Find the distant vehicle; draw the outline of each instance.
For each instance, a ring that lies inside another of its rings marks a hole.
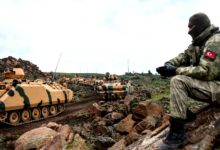
[[[0,84],[0,122],[15,126],[30,122],[39,120],[54,116],[64,111],[64,104],[73,101],[73,92],[69,89],[57,83],[53,82],[48,83],[42,80],[29,81],[24,79],[25,75],[23,69],[19,68],[14,68],[4,72],[4,80]]]
[[[115,74],[111,74],[108,72],[107,72],[104,77],[102,81],[101,79],[96,79],[95,75],[90,78],[82,78],[78,76],[78,75],[71,79],[72,83],[81,86],[85,86],[92,87],[97,95],[102,99],[107,100],[113,100],[120,99],[124,99],[126,95],[131,94],[133,91],[133,87],[130,82],[120,82]]]
[[[131,94],[133,91],[133,87],[130,83],[124,84],[120,83],[122,82],[118,82],[114,81],[116,82],[103,83],[103,84],[96,87],[97,94],[99,94],[103,99],[107,100],[124,99],[126,95]]]

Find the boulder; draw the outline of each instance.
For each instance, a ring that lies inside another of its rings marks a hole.
[[[15,149],[18,150],[34,149],[49,150],[58,150],[63,149],[66,145],[68,143],[72,141],[73,139],[74,134],[72,128],[68,125],[64,125],[58,124],[54,122],[50,122],[47,124],[43,125],[40,127],[29,131],[20,136],[15,142]]]
[[[113,145],[112,147],[108,148],[108,150],[124,150],[126,146],[125,142],[126,144],[126,142],[124,138],[122,138],[122,139]]]
[[[25,133],[18,138],[15,143],[15,150],[20,150],[35,149],[39,149],[47,144],[49,140],[50,142],[54,137],[58,136],[58,133],[55,131],[49,128],[45,127],[41,127],[29,131]]]
[[[135,127],[136,131],[139,133],[140,133],[145,130],[148,129],[146,130],[151,130],[155,129],[157,124],[158,124],[159,121],[158,118],[157,118],[153,116],[147,116],[147,117],[138,123]]]
[[[57,134],[57,135],[50,139],[46,142],[45,146],[44,146],[39,150],[60,150],[64,148],[64,143],[62,141],[62,136],[59,134]]]
[[[74,139],[72,142],[73,143],[70,143],[66,149],[71,150],[89,150],[89,149],[86,145],[86,143],[84,139],[78,134],[75,134]]]
[[[133,119],[137,120],[139,121],[143,119],[149,115],[151,116],[155,116],[159,118],[164,112],[164,110],[162,106],[157,103],[153,102],[149,102],[145,101],[146,102],[141,102],[137,105],[135,109],[133,109]]]
[[[132,118],[132,114],[129,114],[129,115],[118,123],[114,125],[115,130],[122,133],[129,133],[132,129],[135,123],[134,119],[133,121]]]
[[[58,131],[62,137],[66,142],[68,142],[72,141],[73,137],[73,132],[72,128],[68,125],[67,124],[62,126],[61,126]]]

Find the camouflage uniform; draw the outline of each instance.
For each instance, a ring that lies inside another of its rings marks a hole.
[[[186,100],[190,97],[199,100],[209,102],[220,100],[220,34],[217,28],[212,25],[202,32],[196,39],[197,40],[205,41],[199,46],[195,46],[194,47],[192,43],[185,51],[169,61],[168,62],[177,67],[176,72],[177,75],[172,78],[171,81],[170,91],[171,93],[170,101],[171,111],[171,116],[178,118],[186,119],[186,111],[187,107]],[[214,29],[217,32],[213,32]]]

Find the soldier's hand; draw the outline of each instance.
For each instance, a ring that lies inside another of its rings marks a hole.
[[[166,65],[156,68],[156,71],[162,76],[163,76],[167,77],[176,75],[176,67],[169,63],[164,64]]]
[[[172,76],[176,75],[176,67],[173,65],[169,63],[167,63],[165,64],[166,68],[166,69],[168,76]]]
[[[161,66],[157,68],[156,67],[156,71],[162,76],[165,76],[165,66]]]

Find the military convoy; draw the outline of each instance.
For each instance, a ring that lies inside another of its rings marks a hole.
[[[15,126],[43,119],[50,117],[55,116],[64,111],[66,102],[67,103],[73,102],[73,91],[67,88],[68,87],[60,84],[56,82],[47,82],[43,80],[38,79],[33,81],[25,79],[25,75],[23,69],[19,68],[8,69],[8,70],[4,72],[4,80],[0,82],[0,122],[11,125]],[[85,86],[93,87],[95,93],[99,95],[103,99],[107,100],[120,99],[124,99],[126,95],[133,92],[133,86],[129,83],[123,83],[118,81],[115,75],[113,76],[105,77],[104,80],[98,79],[94,77],[88,78],[88,79],[77,76],[73,78],[71,82],[75,84],[79,84]]]
[[[90,78],[83,78],[78,76],[80,75],[77,75],[72,79],[73,83],[82,86],[86,86],[93,87],[93,88],[98,96],[100,96],[101,99],[106,100],[111,100],[124,99],[126,95],[131,94],[133,91],[133,87],[130,82],[123,82],[125,83],[120,82],[115,74],[111,74],[108,72],[107,72],[104,77],[103,80],[99,79],[98,79],[93,76]]]
[[[5,77],[4,81],[0,82],[0,121],[7,124],[15,126],[21,124],[39,120],[54,116],[64,111],[64,104],[73,101],[73,92],[69,89],[59,84],[54,82],[48,83],[42,80],[38,80],[30,81],[24,79],[24,71],[20,68],[14,68],[4,72],[4,77]]]

